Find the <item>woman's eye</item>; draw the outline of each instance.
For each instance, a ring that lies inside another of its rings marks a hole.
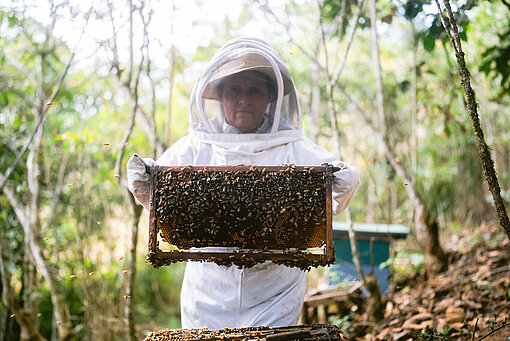
[[[252,94],[260,94],[262,92],[260,88],[252,88],[251,91]]]
[[[240,87],[236,86],[232,86],[231,88],[230,86],[229,92],[236,94],[240,92],[240,90],[241,92]]]

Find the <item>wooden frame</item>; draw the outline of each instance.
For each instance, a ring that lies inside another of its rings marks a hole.
[[[311,266],[328,265],[334,263],[335,259],[334,254],[332,224],[332,182],[333,174],[337,169],[328,164],[317,166],[298,166],[292,165],[276,166],[156,166],[151,168],[149,234],[147,261],[156,267],[182,261],[211,261],[221,264],[232,264],[248,266],[268,260],[292,266],[307,268]],[[326,237],[325,244],[322,248],[322,253],[284,250],[251,250],[241,249],[234,252],[209,252],[181,250],[164,251],[160,249],[158,239],[159,226],[156,214],[157,202],[155,195],[158,187],[158,176],[161,172],[172,171],[202,172],[206,171],[257,172],[280,172],[289,170],[297,172],[319,172],[324,174],[325,198],[325,205]]]

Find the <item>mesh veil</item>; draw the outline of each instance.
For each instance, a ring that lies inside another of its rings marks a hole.
[[[276,80],[277,95],[273,101],[269,103],[265,113],[264,120],[257,133],[273,133],[286,130],[301,130],[301,112],[294,83],[290,74],[282,59],[274,49],[261,39],[253,38],[237,38],[229,41],[217,51],[210,61],[199,79],[195,84],[191,95],[189,109],[190,131],[211,134],[217,134],[236,133],[235,129],[225,123],[223,106],[220,101],[202,98],[204,91],[215,71],[222,65],[247,54],[255,54],[263,57],[271,64]],[[290,84],[291,89],[284,89],[284,79],[286,84]]]

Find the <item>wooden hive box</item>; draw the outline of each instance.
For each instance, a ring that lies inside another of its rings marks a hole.
[[[193,341],[206,340],[257,341],[267,341],[300,340],[304,341],[323,340],[346,340],[339,327],[335,325],[321,324],[315,324],[313,325],[285,326],[286,327],[257,327],[235,328],[226,328],[215,330],[203,329],[180,329],[155,331],[148,334],[144,341],[160,341],[183,340]]]

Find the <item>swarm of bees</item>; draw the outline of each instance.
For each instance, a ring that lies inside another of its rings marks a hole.
[[[282,166],[264,166],[156,167],[152,170],[151,201],[151,233],[159,233],[162,240],[182,250],[210,247],[235,248],[236,252],[229,254],[201,255],[193,259],[187,252],[184,258],[181,251],[174,252],[170,257],[157,257],[158,249],[149,244],[148,260],[155,266],[166,265],[177,261],[188,260],[212,261],[220,265],[233,265],[249,267],[268,259],[261,255],[269,253],[284,254],[288,256],[268,258],[278,263],[307,269],[311,266],[326,265],[326,257],[306,257],[307,249],[325,247],[328,238],[327,229],[332,227],[328,225],[327,214],[331,212],[331,202],[326,199],[331,193],[332,166],[328,165],[314,167],[286,165]]]
[[[236,340],[240,341],[257,340],[277,341],[278,340],[345,340],[340,328],[335,325],[315,324],[317,325],[278,327],[274,328],[266,327],[228,328],[215,330],[203,329],[187,329],[163,330],[149,333],[144,341],[192,340]]]

